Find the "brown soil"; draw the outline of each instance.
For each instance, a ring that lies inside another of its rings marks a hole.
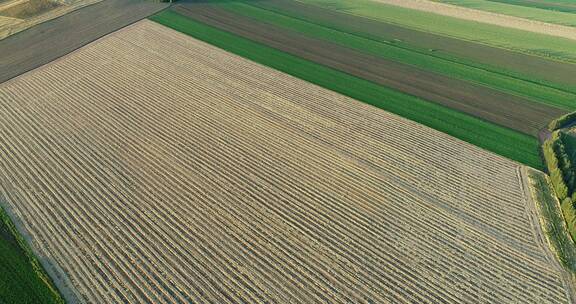
[[[211,5],[199,3],[191,6],[175,6],[174,10],[194,19],[289,53],[376,83],[434,102],[441,104],[472,115],[531,135],[537,135],[539,129],[553,119],[563,114],[564,110],[533,102],[484,87],[423,70],[410,66],[380,58],[324,41],[312,39],[300,34],[234,14]]]

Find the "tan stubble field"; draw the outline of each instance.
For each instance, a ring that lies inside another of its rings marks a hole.
[[[95,42],[52,63],[0,85],[0,202],[15,218],[71,302],[151,303],[314,302],[347,303],[568,303],[567,294],[560,269],[538,237],[530,203],[526,197],[518,164],[423,126],[238,57],[154,23],[143,20]]]

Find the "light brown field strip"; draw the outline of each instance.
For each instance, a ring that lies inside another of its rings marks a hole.
[[[516,163],[423,126],[238,57],[154,23],[142,21],[91,44],[52,63],[0,85],[0,202],[10,210],[43,259],[58,267],[48,267],[54,277],[70,283],[75,295],[69,302],[118,303],[569,303],[561,271],[538,240]]]
[[[427,0],[373,0],[373,1],[432,13],[452,17],[490,24],[522,30],[574,40],[576,40],[576,30],[574,27],[521,18],[507,15],[484,11],[442,3],[435,2]]]

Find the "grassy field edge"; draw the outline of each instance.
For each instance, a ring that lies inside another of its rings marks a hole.
[[[560,204],[553,192],[551,183],[549,178],[545,173],[531,169],[527,169],[527,174],[529,181],[530,191],[540,215],[539,219],[552,251],[556,254],[561,264],[571,273],[576,274],[576,245],[569,234],[566,223],[561,208]]]
[[[0,229],[5,229],[13,237],[22,253],[25,255],[25,258],[31,266],[35,275],[42,284],[42,289],[46,289],[50,295],[50,299],[44,299],[53,303],[64,304],[65,301],[53,281],[49,276],[29,245],[17,229],[14,223],[7,212],[4,207],[0,206]],[[8,240],[0,240],[0,241],[4,242]]]
[[[377,85],[373,83],[276,50],[235,35],[214,28],[195,21],[172,11],[163,11],[149,18],[154,21],[243,57],[261,64],[266,65],[302,79],[420,123],[501,155],[536,168],[543,168],[538,153],[538,143],[537,139],[510,129],[504,128],[454,110],[408,95]]]

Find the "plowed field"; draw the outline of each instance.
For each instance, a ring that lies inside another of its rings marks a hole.
[[[541,240],[534,218],[532,202],[527,199],[518,164],[439,132],[231,54],[150,21],[141,21],[99,40],[56,61],[0,85],[0,202],[7,208],[61,287],[69,286],[69,302],[112,303],[312,303],[570,303],[560,269]]]

